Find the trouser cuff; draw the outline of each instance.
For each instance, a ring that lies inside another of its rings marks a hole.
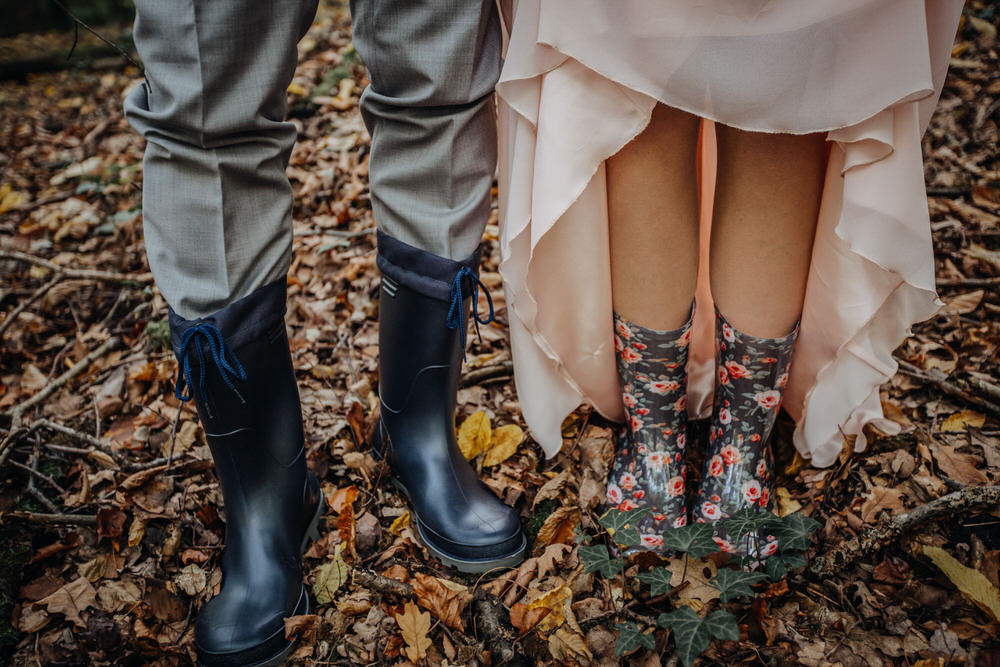
[[[457,274],[465,268],[470,268],[477,276],[482,249],[481,245],[467,258],[460,260],[452,260],[406,244],[378,230],[377,239],[378,247],[377,264],[382,273],[394,281],[425,296],[443,301],[450,301],[452,285]]]

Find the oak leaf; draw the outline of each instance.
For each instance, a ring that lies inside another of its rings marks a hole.
[[[60,588],[48,596],[38,601],[38,605],[44,606],[49,614],[57,613],[61,614],[78,628],[86,628],[86,625],[80,615],[82,611],[88,608],[98,606],[95,590],[87,578],[82,576]]]
[[[418,607],[411,602],[406,602],[403,613],[394,616],[399,627],[406,646],[402,651],[411,662],[417,663],[427,657],[427,649],[433,644],[427,635],[430,629],[430,614],[420,611]]]

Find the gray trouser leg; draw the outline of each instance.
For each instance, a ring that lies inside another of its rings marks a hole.
[[[367,67],[371,84],[362,94],[361,109],[372,138],[370,162],[370,184],[375,219],[381,230],[395,239],[437,255],[459,260],[470,256],[480,241],[490,207],[490,190],[496,166],[496,116],[493,89],[499,75],[501,47],[500,24],[494,0],[351,0],[354,45]]]
[[[203,317],[284,276],[290,263],[292,193],[284,171],[297,132],[285,119],[286,91],[296,64],[296,43],[312,22],[318,0],[282,0],[278,2],[190,0],[184,1],[136,0],[135,42],[146,69],[146,82],[133,90],[124,103],[127,120],[148,140],[144,160],[143,208],[144,232],[150,267],[167,302],[183,318]]]

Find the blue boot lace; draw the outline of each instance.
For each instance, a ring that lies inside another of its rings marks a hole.
[[[198,389],[203,402],[211,417],[205,384],[206,376],[206,364],[201,340],[207,342],[213,361],[226,385],[237,395],[242,403],[246,402],[234,384],[233,377],[243,382],[248,378],[245,370],[220,332],[212,323],[200,322],[186,330],[181,338],[178,377],[175,388],[175,395],[182,402],[189,402],[193,395],[193,386],[189,351],[193,348],[198,360],[199,374]],[[188,391],[186,396],[183,391],[186,384]]]
[[[479,279],[475,272],[468,267],[463,267],[456,275],[451,287],[451,304],[447,319],[447,327],[453,330],[460,326],[462,350],[464,359],[466,344],[466,316],[463,306],[464,301],[463,284],[465,278],[469,278],[472,284],[473,308],[473,316],[477,335],[482,342],[479,324],[488,324],[494,321],[494,310],[493,303],[487,288]],[[489,313],[486,319],[480,319],[478,311],[478,298],[480,287],[487,298],[489,309]]]

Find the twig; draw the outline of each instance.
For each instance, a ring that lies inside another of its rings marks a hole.
[[[995,506],[1000,503],[1000,486],[968,486],[962,489],[938,498],[870,529],[861,536],[842,543],[829,552],[816,558],[810,566],[810,572],[819,577],[827,577],[850,565],[858,559],[889,545],[898,537],[926,522],[946,516],[953,521],[959,513],[974,508]]]
[[[30,466],[12,460],[10,463],[16,467],[22,469],[45,482],[61,493],[65,491],[61,486],[50,477]]]
[[[0,340],[6,331],[16,320],[21,313],[40,298],[65,277],[62,271],[57,270],[49,281],[40,287],[25,300],[12,310],[0,325]]]
[[[0,514],[0,519],[14,519],[33,523],[52,524],[96,525],[96,515],[86,515],[55,513],[50,514],[18,511],[13,511]]]
[[[953,279],[944,279],[936,281],[936,286],[938,287],[991,286],[1000,285],[1000,277],[992,277],[988,278],[975,278]]]
[[[47,419],[42,419],[37,419],[32,422],[32,427],[36,427],[47,428],[80,441],[86,443],[108,455],[121,465],[121,457],[112,447],[108,442],[85,433],[80,432]]]
[[[517,652],[511,639],[514,629],[508,629],[510,623],[505,623],[501,616],[501,604],[497,597],[481,592],[481,596],[473,602],[475,611],[473,618],[476,623],[476,629],[481,630],[482,636],[477,638],[484,639],[490,650],[493,665],[503,665],[528,664]]]
[[[409,584],[388,577],[367,572],[363,570],[356,569],[352,571],[352,576],[355,582],[367,588],[380,593],[397,595],[401,597],[411,597],[414,593],[413,587]]]
[[[134,274],[129,274],[87,269],[75,269],[61,266],[50,261],[25,253],[12,250],[0,249],[0,259],[6,259],[20,261],[33,264],[57,272],[62,272],[64,278],[74,278],[95,280],[111,282],[124,282],[149,283],[153,281],[152,273]]]
[[[59,0],[52,0],[57,5],[74,21],[75,25],[81,26],[93,34],[104,43],[118,51],[126,60],[140,71],[144,68],[138,63],[125,51],[121,47],[107,39],[76,16]],[[71,55],[76,45],[76,37],[75,35],[73,47],[70,51],[69,55]]]
[[[472,370],[462,376],[459,382],[459,388],[463,388],[477,385],[487,380],[513,375],[513,365],[512,361],[505,361],[500,363]]]
[[[1000,406],[977,396],[974,396],[948,380],[948,376],[938,369],[923,370],[897,357],[894,357],[899,365],[899,372],[939,387],[944,393],[958,398],[977,407],[995,417],[1000,418]]]
[[[971,375],[964,380],[973,388],[986,395],[994,400],[1000,401],[1000,386],[996,385],[974,375]]]
[[[106,341],[37,393],[16,406],[8,414],[12,422],[12,430],[20,426],[22,417],[25,411],[39,404],[72,379],[90,366],[93,361],[99,358],[118,345],[119,341],[118,337],[111,337]]]
[[[53,203],[57,203],[66,200],[74,195],[74,191],[71,190],[41,198],[14,208],[10,209],[2,214],[0,214],[0,218],[9,215],[15,215],[29,213],[37,208]]]

